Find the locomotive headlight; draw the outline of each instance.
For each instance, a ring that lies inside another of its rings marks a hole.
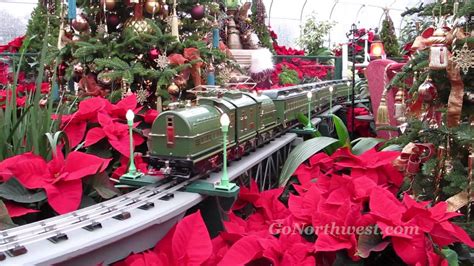
[[[229,116],[225,113],[221,116],[220,121],[220,123],[222,127],[228,127],[230,125],[230,121]]]
[[[346,81],[348,82],[346,83],[348,87],[352,84],[351,83],[350,81]]]
[[[128,122],[128,124],[133,124],[134,116],[135,116],[133,111],[132,110],[128,110],[126,114],[126,118]]]
[[[334,88],[332,87],[334,86],[330,86],[329,88],[329,92],[332,93],[333,93]]]
[[[307,94],[308,101],[309,100],[313,99],[312,98],[312,93],[310,90]]]

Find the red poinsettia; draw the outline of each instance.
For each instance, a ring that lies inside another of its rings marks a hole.
[[[89,130],[87,134],[85,143],[84,147],[88,147],[92,145],[105,138],[106,138],[113,148],[119,152],[125,157],[129,158],[130,154],[130,150],[129,129],[127,124],[117,122],[108,115],[101,112],[98,115],[98,121],[101,127],[95,127]],[[134,146],[140,145],[145,141],[142,137],[136,134],[133,134],[133,142]],[[139,123],[134,123],[135,128]]]
[[[141,254],[136,254],[132,255],[125,260],[114,264],[115,266],[134,265],[167,265],[171,266],[186,265],[201,265],[207,261],[211,256],[213,247],[205,224],[201,216],[200,211],[187,216],[169,231],[165,237],[155,246],[154,250]]]
[[[0,163],[0,175],[5,180],[11,177],[16,177],[21,184],[28,189],[45,189],[49,203],[54,210],[60,214],[76,210],[79,206],[82,198],[82,178],[86,176],[102,172],[106,169],[111,159],[105,159],[92,155],[80,152],[72,152],[65,159],[62,152],[58,151],[51,161],[48,162],[41,157],[32,153],[27,153],[9,158]]]
[[[66,134],[68,138],[70,147],[73,148],[77,146],[81,142],[85,135],[88,122],[93,123],[97,122],[97,118],[98,112],[104,109],[108,101],[102,98],[98,97],[93,97],[80,102],[78,110],[74,113],[69,115],[62,115],[62,121],[61,128]],[[52,117],[57,119],[57,116]]]
[[[109,101],[105,101],[105,106],[104,110],[113,118],[126,119],[126,114],[128,110],[131,110],[135,112],[133,113],[138,113],[141,109],[141,107],[137,107],[138,102],[135,94],[131,94],[115,104],[110,103]]]
[[[5,45],[0,45],[0,53],[6,52],[5,51],[14,53],[18,52],[21,47],[26,36],[21,36],[14,39],[7,44]]]
[[[145,123],[149,124],[153,124],[155,120],[159,114],[160,113],[156,110],[154,109],[148,109],[143,115],[143,116]]]

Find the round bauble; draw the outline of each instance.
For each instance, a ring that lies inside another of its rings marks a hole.
[[[421,97],[422,101],[426,103],[431,103],[437,96],[437,89],[435,85],[430,78],[428,78],[419,86],[418,91],[419,97]]]
[[[157,59],[160,54],[161,54],[159,50],[155,48],[154,48],[150,50],[149,53],[149,57],[152,61],[153,60]]]
[[[104,4],[107,10],[113,10],[115,8],[116,4],[116,0],[101,0],[100,3],[101,7],[104,7]]]
[[[89,24],[87,20],[84,15],[80,14],[81,15],[76,16],[76,20],[75,18],[71,23],[72,28],[77,31],[80,32],[84,32],[88,30],[89,28]]]
[[[145,8],[146,12],[152,15],[154,15],[160,12],[160,8],[161,6],[158,0],[147,0],[145,3]]]
[[[97,77],[98,82],[103,85],[108,86],[112,84],[112,79],[108,77],[105,76],[110,73],[112,72],[109,70],[105,70],[101,72],[100,72]]]
[[[124,24],[124,27],[130,29],[132,29],[134,32],[139,34],[144,33],[150,33],[152,32],[152,28],[147,21],[143,18],[130,17]]]
[[[160,10],[160,14],[162,17],[164,19],[168,17],[170,12],[169,11],[169,5],[163,4],[162,6],[161,4]]]
[[[179,94],[180,89],[179,88],[175,83],[172,83],[167,89],[168,93],[172,95],[176,95]]]
[[[198,20],[202,19],[205,15],[205,7],[203,5],[197,4],[199,5],[194,6],[191,11],[191,17],[196,20]]]
[[[120,23],[120,18],[115,14],[111,14],[107,16],[107,26],[111,29],[116,29],[117,27]]]

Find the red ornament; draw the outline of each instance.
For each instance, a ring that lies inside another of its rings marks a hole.
[[[89,29],[89,25],[87,20],[85,16],[81,14],[80,13],[71,23],[71,25],[73,29],[79,32],[83,32]]]
[[[158,49],[154,48],[149,51],[149,56],[151,60],[153,60],[157,59],[159,55],[161,55],[160,51]]]
[[[107,26],[112,29],[116,29],[116,27],[120,24],[120,20],[118,16],[115,14],[111,14],[107,16]]]
[[[205,14],[205,7],[202,5],[199,4],[192,8],[191,13],[191,17],[196,20],[199,20],[203,18]]]
[[[429,77],[419,86],[418,91],[419,97],[421,97],[422,101],[426,103],[431,103],[437,96],[437,89],[435,85]]]

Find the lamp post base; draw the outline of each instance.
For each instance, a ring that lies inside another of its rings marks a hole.
[[[218,183],[214,185],[214,187],[216,190],[220,190],[229,191],[236,190],[234,189],[239,187],[234,183],[229,183],[224,185],[219,183]]]
[[[137,173],[131,174],[132,173],[127,173],[121,176],[119,180],[121,184],[140,187],[155,183],[159,181],[159,178],[154,176],[145,175],[144,173],[138,172]]]
[[[186,185],[185,191],[190,192],[198,193],[204,195],[210,196],[214,196],[228,198],[233,198],[237,196],[240,189],[240,187],[233,183],[230,183],[231,187],[230,189],[226,189],[228,188],[226,187],[223,189],[216,187],[218,186],[208,182],[198,180],[194,182],[187,186]]]

